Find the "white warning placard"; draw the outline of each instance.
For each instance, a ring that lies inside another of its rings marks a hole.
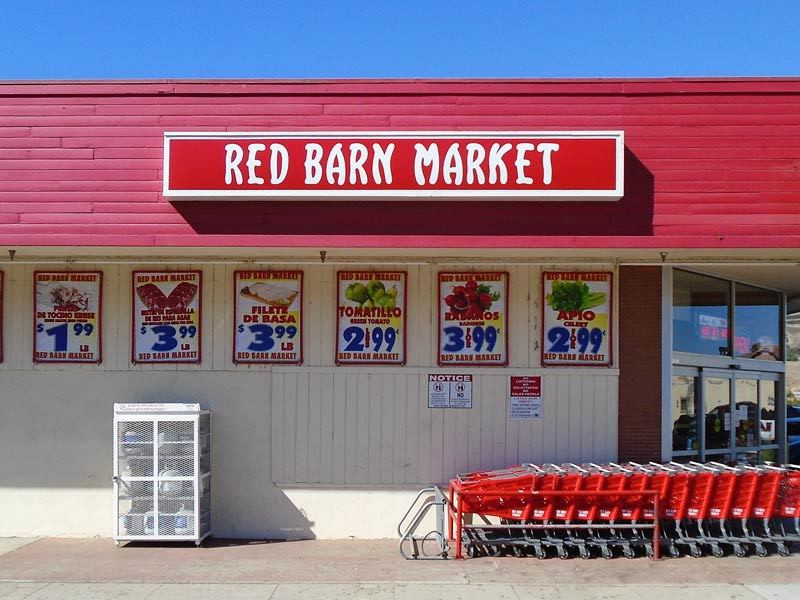
[[[472,374],[428,374],[428,408],[472,408]]]

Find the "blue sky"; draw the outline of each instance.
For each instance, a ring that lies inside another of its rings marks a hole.
[[[236,78],[307,77],[494,77],[727,76],[800,75],[800,0],[678,0],[472,1],[405,0],[396,2],[340,0],[336,2],[290,0],[283,2],[240,0],[4,0],[0,5],[0,79],[220,77]]]

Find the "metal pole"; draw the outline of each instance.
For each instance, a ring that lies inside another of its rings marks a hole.
[[[661,559],[660,538],[660,525],[659,502],[659,495],[657,492],[654,496],[654,517],[653,540],[654,547],[653,560],[657,561]]]
[[[461,497],[459,496],[457,509],[456,522],[456,538],[454,542],[456,548],[455,559],[462,559],[462,523],[463,519],[462,504]]]

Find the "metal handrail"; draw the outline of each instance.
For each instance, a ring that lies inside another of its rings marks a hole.
[[[448,558],[449,544],[444,530],[445,520],[445,509],[449,510],[449,500],[436,485],[423,489],[419,492],[398,525],[397,530],[400,537],[399,549],[402,556],[408,560],[440,560]],[[436,522],[437,528],[429,532],[423,537],[415,537],[414,534],[432,506],[436,508]],[[404,532],[402,526],[423,495],[433,493],[433,498],[428,498],[417,510]],[[425,542],[429,540],[433,533],[439,548],[437,553],[432,555],[426,554],[424,548]],[[413,553],[407,553],[405,547],[407,541],[413,546]]]

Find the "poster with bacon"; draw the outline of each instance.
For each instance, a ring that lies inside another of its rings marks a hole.
[[[132,363],[178,363],[199,364],[201,357],[201,271],[133,271],[132,276],[133,297],[132,301],[133,311]]]
[[[100,332],[101,314],[102,273],[97,271],[85,272],[51,272],[35,271],[34,276],[34,338],[33,359],[35,363],[101,363],[101,337]]]

